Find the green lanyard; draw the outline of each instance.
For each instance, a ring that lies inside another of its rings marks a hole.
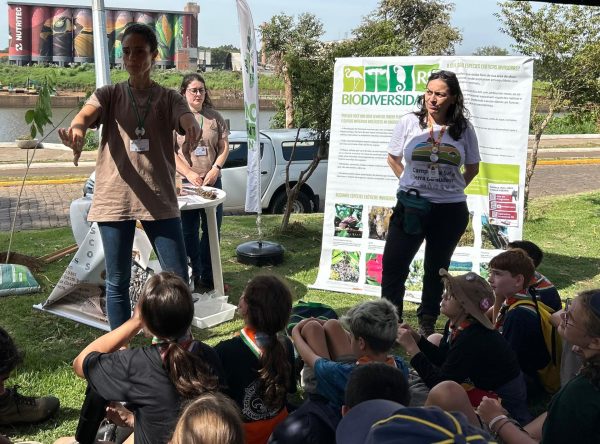
[[[204,119],[201,113],[199,113],[201,112],[197,113],[200,118],[200,120],[199,125],[201,130],[203,129],[203,125]]]
[[[146,110],[144,114],[143,118],[141,118],[138,110],[137,103],[133,95],[128,81],[127,83],[127,87],[129,95],[131,99],[133,108],[135,112],[138,123],[137,129],[136,127],[135,132],[139,140],[145,133],[144,123],[150,109],[150,105],[152,97],[152,90],[151,90],[146,106]]]

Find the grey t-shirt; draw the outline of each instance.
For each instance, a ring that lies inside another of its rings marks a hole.
[[[448,203],[466,201],[464,190],[466,185],[460,169],[464,164],[477,164],[480,160],[477,138],[474,130],[470,123],[459,139],[454,141],[446,129],[440,139],[441,126],[433,125],[434,142],[439,143],[438,153],[432,152],[433,144],[430,138],[430,130],[421,128],[418,117],[412,112],[403,116],[395,127],[388,148],[388,153],[401,158],[404,166],[404,171],[400,179],[399,186],[400,190],[417,189],[421,196],[435,203]],[[434,175],[429,171],[435,162],[436,170]],[[437,162],[430,160],[435,158],[431,155],[437,156]]]
[[[136,444],[165,444],[169,442],[179,416],[182,399],[172,383],[166,370],[165,371],[157,346],[148,346],[139,348],[121,350],[111,353],[92,352],[84,359],[83,368],[85,377],[93,390],[106,400],[126,402],[128,407],[133,410],[135,417],[134,435]],[[223,370],[219,359],[214,350],[206,344],[198,342],[199,349],[193,352],[201,357],[222,381]]]

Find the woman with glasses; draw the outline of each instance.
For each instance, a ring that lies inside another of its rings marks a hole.
[[[178,153],[176,160],[177,172],[184,177],[186,181],[196,186],[208,186],[222,189],[221,172],[229,154],[228,129],[225,121],[219,112],[214,109],[203,77],[195,73],[185,75],[180,86],[180,94],[185,97],[188,105],[201,129],[201,137],[199,143],[193,149],[191,155],[192,161],[191,165],[187,163],[183,154],[183,138],[176,134],[176,149]],[[196,292],[205,292],[214,289],[206,213],[204,209],[182,211],[181,215],[186,251],[191,263],[194,288]],[[219,235],[223,214],[223,204],[217,206],[217,224]],[[200,227],[203,231],[200,237]]]
[[[108,319],[111,329],[117,328],[131,317],[131,304],[129,296],[133,245],[136,221],[140,221],[153,246],[163,270],[174,272],[187,282],[188,278],[187,263],[175,188],[175,157],[172,147],[172,130],[181,134],[183,156],[189,159],[191,149],[196,146],[200,128],[182,97],[175,91],[162,87],[153,81],[150,76],[158,50],[157,38],[152,28],[142,24],[131,24],[124,31],[122,40],[123,62],[129,76],[127,81],[98,88],[72,121],[69,128],[59,128],[59,135],[63,144],[73,149],[75,166],[81,154],[87,129],[103,126],[101,145],[98,151],[96,166],[96,180],[93,200],[88,219],[98,223],[104,249],[106,269],[106,294]]]
[[[560,363],[560,379],[561,387],[563,387],[572,379],[576,376],[583,364],[582,357],[577,353],[577,349],[573,350],[573,344],[569,343],[563,336],[562,341],[562,351]],[[553,326],[558,329],[563,321],[563,317],[566,324],[573,324],[570,319],[571,315],[568,313],[571,307],[572,302],[572,298],[566,298],[564,305],[564,309],[558,311],[552,314],[551,321]]]
[[[382,296],[390,300],[397,306],[399,317],[402,317],[405,285],[413,259],[425,239],[424,273],[421,302],[417,312],[421,334],[432,335],[439,312],[443,287],[438,275],[439,268],[448,268],[452,254],[467,226],[469,215],[464,190],[478,173],[480,158],[477,139],[474,129],[467,119],[468,113],[464,106],[462,92],[456,75],[449,71],[436,71],[430,75],[424,95],[418,100],[419,112],[405,114],[395,127],[388,149],[388,165],[399,179],[398,200],[391,219],[383,256]]]
[[[566,307],[563,313],[559,332],[569,343],[573,344],[573,349],[582,357],[583,365],[577,376],[565,385],[551,400],[548,411],[523,428],[506,416],[506,412],[496,400],[484,398],[477,411],[480,417],[502,442],[524,444],[542,442],[546,444],[571,442],[584,443],[600,443],[600,429],[598,425],[600,420],[600,288],[583,292]]]

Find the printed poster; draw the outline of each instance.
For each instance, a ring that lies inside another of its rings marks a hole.
[[[453,256],[449,270],[458,274],[473,270],[487,278],[487,263],[511,241],[522,238],[525,176],[533,70],[533,60],[525,57],[466,57],[445,56],[439,57],[339,58],[335,64],[331,133],[321,256],[318,276],[313,288],[379,296],[382,270],[382,256],[391,214],[395,205],[398,181],[387,163],[387,148],[395,125],[403,114],[415,111],[418,98],[424,93],[430,72],[441,69],[453,71],[458,77],[472,124],[477,135],[481,159],[479,174],[466,189],[470,223]],[[423,271],[424,243],[413,261],[407,283],[407,300],[419,301]]]

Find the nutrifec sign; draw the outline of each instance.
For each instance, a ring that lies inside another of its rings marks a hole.
[[[322,247],[319,271],[314,287],[324,289],[379,296],[382,270],[382,256],[390,218],[395,203],[398,180],[387,164],[387,149],[394,127],[402,115],[415,111],[418,99],[425,92],[429,75],[439,68],[457,73],[472,124],[477,134],[481,158],[480,172],[466,190],[471,222],[452,259],[450,270],[457,273],[472,271],[487,276],[487,262],[509,241],[521,238],[523,226],[523,197],[533,70],[533,60],[522,57],[445,57],[352,58],[337,60],[334,75],[332,118]],[[419,301],[423,270],[424,245],[413,261],[407,283],[407,296]],[[435,180],[442,187],[445,179],[443,170]],[[419,175],[419,166],[415,165],[411,173]]]

